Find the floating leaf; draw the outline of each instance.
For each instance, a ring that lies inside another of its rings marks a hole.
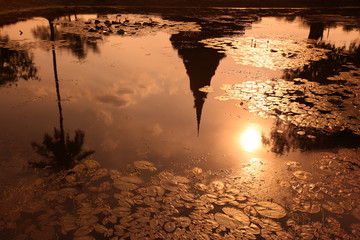
[[[286,212],[284,208],[277,204],[272,202],[258,202],[256,207],[255,205],[254,207],[259,214],[266,217],[273,218],[281,218],[285,216],[286,216]]]
[[[108,229],[104,226],[99,224],[95,224],[94,226],[94,230],[99,233],[102,234],[104,234],[107,230]]]
[[[201,168],[195,167],[192,169],[192,173],[196,174],[197,175],[201,174],[203,171]]]
[[[153,163],[146,161],[135,161],[134,164],[136,168],[146,170],[155,171],[157,170]]]
[[[165,189],[171,191],[178,191],[183,190],[187,188],[187,186],[180,182],[179,182],[175,179],[164,179],[160,181],[160,185]]]
[[[304,131],[298,131],[297,134],[301,136],[305,135],[307,133]]]
[[[352,210],[352,215],[359,220],[360,220],[360,207],[359,206],[355,208]]]
[[[221,213],[215,213],[215,220],[221,225],[229,229],[235,229],[242,225],[241,224],[238,220],[237,220],[225,214]]]
[[[177,217],[179,218],[174,218],[175,224],[178,226],[185,228],[189,226],[191,222],[191,219],[187,217]]]
[[[256,235],[261,233],[261,230],[260,229],[256,224],[252,223],[249,225],[251,226],[245,227],[246,232],[250,234],[254,234]]]
[[[224,187],[224,183],[222,181],[216,180],[214,181],[212,181],[209,186],[211,190],[212,189],[216,191],[219,191],[223,189]]]
[[[311,202],[311,204],[308,210],[306,211],[309,213],[316,213],[320,212],[321,208],[320,205],[321,207],[320,203],[316,202]]]
[[[173,222],[166,222],[164,225],[164,229],[168,232],[173,232],[175,230],[176,226],[177,225]]]
[[[300,168],[301,166],[302,165],[298,162],[294,161],[290,161],[286,163],[289,168]]]
[[[142,179],[136,176],[124,176],[120,177],[117,177],[114,181],[114,187],[120,190],[133,190],[137,188],[138,188],[138,184],[142,183]]]
[[[338,204],[330,201],[325,202],[327,203],[322,204],[322,207],[330,212],[340,214],[344,213],[344,209]]]
[[[294,176],[302,180],[307,180],[311,178],[312,176],[312,174],[308,172],[304,171],[297,171],[293,173]]]
[[[93,231],[93,227],[91,226],[85,226],[81,227],[77,230],[75,231],[74,236],[78,237],[79,236],[83,236],[87,235]]]
[[[207,186],[204,184],[200,183],[196,183],[194,186],[195,189],[201,191],[206,191],[207,190]]]
[[[92,169],[99,168],[100,166],[100,165],[97,161],[93,160],[84,160],[83,163],[87,168]]]
[[[225,213],[238,221],[239,221],[239,225],[242,227],[248,226],[250,225],[250,221],[248,216],[242,211],[238,209],[229,207],[225,207],[221,210]]]
[[[282,230],[280,223],[277,222],[271,219],[261,219],[259,223],[262,228],[267,230],[274,231],[278,231]]]

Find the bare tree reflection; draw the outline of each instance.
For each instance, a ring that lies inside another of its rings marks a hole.
[[[28,52],[24,50],[17,50],[0,47],[0,86],[10,85],[14,84],[21,79],[26,80],[34,79],[38,80],[37,73],[37,69],[33,61],[33,55]],[[5,43],[9,41],[8,37],[0,37],[0,42]]]
[[[42,145],[35,142],[31,143],[32,149],[43,158],[41,161],[33,161],[28,164],[34,168],[50,168],[54,170],[64,169],[68,169],[74,166],[79,161],[89,156],[95,152],[93,151],[83,151],[82,148],[84,143],[85,133],[81,130],[76,130],[75,135],[73,140],[71,140],[69,134],[65,134],[63,123],[63,116],[62,112],[61,99],[58,75],[56,57],[55,45],[53,44],[52,48],[53,66],[54,75],[57,97],[59,116],[59,130],[55,126],[53,136],[47,133],[44,134]],[[51,41],[55,42],[55,35],[54,26],[52,20],[49,20]]]

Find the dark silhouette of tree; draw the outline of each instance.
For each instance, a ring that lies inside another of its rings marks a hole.
[[[310,24],[310,31],[308,37],[308,39],[318,40],[323,38],[323,33],[325,28],[325,24],[321,22],[313,22],[311,23]]]
[[[30,162],[30,165],[35,168],[45,168],[49,167],[54,170],[63,169],[68,169],[72,167],[79,161],[86,158],[95,152],[93,151],[82,151],[82,149],[84,142],[85,133],[81,130],[76,130],[75,133],[74,140],[70,139],[69,133],[65,137],[63,132],[55,127],[54,130],[53,137],[47,133],[44,134],[42,145],[35,142],[31,143],[31,145],[35,152],[44,158],[41,162]]]
[[[353,133],[349,131],[345,131],[330,133],[326,132],[322,130],[309,127],[305,128],[299,128],[292,124],[288,124],[279,119],[277,119],[268,137],[262,134],[262,143],[267,146],[271,146],[271,151],[277,154],[282,155],[294,150],[298,149],[303,151],[312,150],[324,149],[345,148],[355,148],[360,146],[360,136]],[[306,135],[299,135],[297,131],[306,131]],[[308,135],[314,136],[316,138],[309,138]]]
[[[33,61],[33,55],[24,50],[16,50],[0,47],[0,86],[3,86],[15,84],[21,79],[26,80],[35,79],[33,80],[38,80],[37,73],[37,69]],[[0,38],[0,42],[7,42],[10,40],[6,37]]]
[[[36,28],[32,29],[32,33],[34,37],[42,40],[48,41],[52,41],[52,33],[56,40],[62,41],[66,41],[67,44],[63,45],[62,47],[70,50],[72,54],[80,60],[86,58],[87,54],[87,49],[91,49],[93,52],[98,53],[99,49],[96,42],[94,37],[86,37],[79,34],[71,33],[63,33],[55,28],[54,24],[50,23],[54,21],[48,18],[49,22],[49,26],[37,26]]]
[[[335,47],[334,45],[321,43],[316,45],[316,47],[323,48],[331,50],[331,51],[327,53],[327,59],[322,59],[318,61],[313,61],[306,65],[300,68],[294,69],[290,69],[284,70],[283,78],[287,80],[292,80],[295,78],[304,78],[309,80],[318,82],[322,84],[326,84],[331,83],[326,79],[329,77],[338,74],[343,71],[347,71],[348,69],[345,65],[350,62],[356,65],[356,66],[360,66],[360,46],[354,43],[350,45],[348,49],[344,47]]]
[[[28,163],[34,168],[50,168],[54,170],[68,169],[74,166],[79,161],[89,156],[95,152],[93,151],[82,151],[82,147],[84,143],[85,133],[81,130],[76,130],[75,135],[73,140],[71,140],[69,134],[65,134],[63,123],[63,118],[59,83],[56,56],[55,46],[53,43],[52,48],[53,67],[56,90],[59,115],[59,130],[55,126],[53,136],[52,136],[47,133],[44,134],[42,145],[35,142],[30,144],[36,153],[43,157],[42,161],[33,161]],[[52,20],[49,20],[51,41],[55,42],[55,32]]]

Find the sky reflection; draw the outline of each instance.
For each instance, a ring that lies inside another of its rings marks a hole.
[[[236,63],[227,49],[231,42],[224,42],[223,47],[217,49],[205,47],[200,41],[207,39],[221,38],[247,40],[247,50],[258,51],[269,49],[267,56],[282,56],[279,50],[284,41],[268,41],[270,35],[307,40],[311,26],[301,24],[301,19],[292,22],[280,21],[272,17],[264,17],[261,21],[241,23],[235,27],[231,24],[220,25],[215,32],[210,23],[204,21],[201,32],[185,31],[174,33],[165,31],[133,36],[112,34],[95,43],[99,52],[87,47],[86,38],[71,38],[60,24],[55,27],[57,41],[71,41],[75,44],[66,45],[61,42],[55,44],[61,91],[64,109],[66,132],[74,132],[79,126],[86,134],[85,149],[95,149],[94,157],[107,167],[118,168],[138,160],[148,160],[166,167],[182,166],[192,161],[201,161],[203,167],[216,169],[233,167],[246,162],[254,156],[271,161],[272,156],[266,150],[271,147],[261,145],[261,133],[269,134],[273,125],[273,119],[260,119],[235,106],[236,102],[222,102],[213,98],[223,93],[221,87],[225,84],[237,84],[250,80],[265,80],[282,77],[284,73],[281,68],[273,69]],[[41,142],[43,133],[52,131],[58,123],[51,60],[51,55],[49,38],[39,37],[41,32],[49,34],[49,22],[41,17],[1,28],[1,35],[7,36],[13,41],[34,43],[30,51],[40,81],[18,81],[18,87],[0,89],[0,106],[5,114],[0,120],[3,134],[0,141],[6,143],[12,138],[15,145],[23,147],[21,153],[8,144],[3,144],[4,153],[1,159],[28,158],[31,151],[30,142]],[[356,41],[359,31],[350,31],[347,35],[340,35]],[[210,86],[214,92],[203,92],[199,89],[205,86]],[[341,30],[331,29],[330,34],[323,37],[332,40],[332,32]],[[77,15],[78,20],[96,17]],[[73,52],[85,52],[82,59]],[[37,36],[31,29],[42,29]],[[269,50],[275,43],[279,45],[278,49]],[[251,41],[255,36],[260,36],[256,43]],[[40,43],[48,48],[38,47]],[[24,33],[19,35],[19,28]],[[240,44],[234,47],[245,47]],[[64,18],[59,24],[65,23]]]

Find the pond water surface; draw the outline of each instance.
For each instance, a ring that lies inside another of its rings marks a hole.
[[[197,239],[331,239],[335,238],[360,239],[360,204],[359,200],[360,172],[360,21],[355,10],[346,12],[313,12],[306,9],[275,10],[231,9],[143,11],[139,9],[81,10],[68,13],[59,11],[35,12],[28,18],[15,18],[0,25],[0,130],[0,172],[1,196],[0,235],[13,239]]]

